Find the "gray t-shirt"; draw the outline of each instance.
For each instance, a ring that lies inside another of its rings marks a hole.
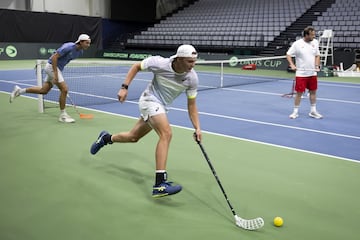
[[[145,90],[142,95],[143,100],[155,101],[161,103],[165,106],[167,106],[172,103],[175,98],[179,96],[182,92],[186,91],[187,97],[191,99],[197,97],[198,76],[193,68],[190,72],[180,73],[182,74],[177,73],[173,70],[171,65],[173,60],[172,58],[164,58],[160,56],[152,56],[145,59],[141,62],[141,69],[144,70],[151,71],[154,75],[152,80]]]

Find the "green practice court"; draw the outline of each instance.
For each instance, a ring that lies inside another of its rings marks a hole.
[[[77,117],[75,124],[62,124],[57,122],[58,109],[50,107],[45,114],[37,114],[35,100],[24,97],[18,98],[14,104],[8,104],[8,94],[0,93],[1,111],[0,123],[1,133],[0,172],[0,240],[66,240],[171,239],[252,239],[275,240],[282,239],[293,240],[316,239],[336,240],[340,239],[353,240],[358,239],[360,234],[359,223],[360,210],[359,206],[360,192],[359,184],[360,168],[359,163],[227,137],[204,133],[203,144],[238,215],[244,218],[264,217],[265,225],[262,229],[252,232],[236,227],[232,214],[199,148],[192,138],[192,130],[174,126],[168,165],[169,178],[183,185],[183,191],[176,195],[158,199],[151,198],[151,191],[154,180],[154,151],[157,137],[153,132],[136,144],[114,144],[103,149],[94,157],[89,152],[90,146],[102,129],[114,132],[129,129],[135,123],[135,119],[81,110],[95,115],[94,120],[82,120]],[[285,225],[279,228],[273,226],[272,221],[275,216],[282,216]],[[76,117],[75,112],[69,107],[68,112]]]

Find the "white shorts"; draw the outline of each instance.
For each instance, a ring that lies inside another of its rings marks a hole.
[[[54,76],[53,69],[51,64],[47,63],[45,67],[45,71],[47,75],[46,79],[44,80],[47,82],[51,82],[51,84],[54,78]],[[64,82],[64,79],[62,73],[58,67],[58,81],[59,83]]]
[[[165,107],[160,103],[152,101],[148,101],[142,100],[140,97],[139,104],[139,108],[141,115],[141,117],[145,120],[143,121],[147,121],[149,117],[154,116],[160,114],[166,113]]]

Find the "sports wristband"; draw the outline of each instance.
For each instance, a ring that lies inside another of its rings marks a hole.
[[[128,90],[128,85],[124,84],[123,85],[122,83],[121,88],[124,89]]]

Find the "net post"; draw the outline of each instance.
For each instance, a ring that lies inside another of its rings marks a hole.
[[[37,85],[41,87],[42,85],[42,71],[41,60],[36,60],[36,69]],[[42,94],[38,94],[38,112],[40,113],[44,113],[44,109],[43,96]]]
[[[224,73],[224,66],[223,68],[224,63],[225,62],[221,61],[221,77],[220,82],[221,80],[220,84],[220,88],[223,88],[224,83],[223,85],[224,77],[223,79]]]

